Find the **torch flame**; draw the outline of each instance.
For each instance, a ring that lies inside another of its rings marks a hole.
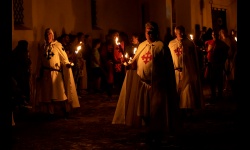
[[[77,48],[78,52],[81,48],[81,46],[78,46]]]
[[[128,58],[128,53],[126,53],[125,56],[125,58]]]
[[[133,54],[135,54],[137,50],[137,48],[134,48]]]
[[[120,42],[118,42],[118,37],[115,38],[116,45],[120,45]]]
[[[193,36],[194,35],[190,34],[190,39],[193,40]]]
[[[77,50],[75,51],[76,55],[81,49],[82,48],[80,44],[78,47],[77,45]]]

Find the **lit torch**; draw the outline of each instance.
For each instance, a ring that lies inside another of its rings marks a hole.
[[[125,54],[125,59],[129,58],[128,57],[128,53]]]
[[[75,52],[77,54],[81,49],[82,48],[80,44],[78,47],[77,45],[77,48]]]
[[[82,46],[82,41],[80,41],[79,43],[79,47],[78,45],[75,52],[77,55],[79,51],[80,51],[82,47],[81,44]]]
[[[120,45],[120,42],[118,42],[118,37],[115,38],[116,45]]]
[[[193,36],[194,35],[190,34],[190,39],[193,40]]]
[[[137,50],[136,46],[133,51],[133,54],[135,54]]]
[[[132,61],[132,56],[131,58],[130,56],[128,64],[129,62],[129,65]]]

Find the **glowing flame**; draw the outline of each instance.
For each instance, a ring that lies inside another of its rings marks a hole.
[[[78,47],[77,45],[77,48],[75,52],[77,54],[81,49],[82,48],[80,44]]]
[[[125,58],[128,58],[128,53],[126,53],[125,56]]]
[[[135,54],[137,50],[137,48],[134,48],[133,54]]]
[[[235,37],[235,41],[237,42],[237,37]]]
[[[190,34],[190,39],[193,40],[193,36],[194,35]]]
[[[131,64],[132,60],[132,57],[130,57],[128,63],[129,64]]]
[[[120,42],[118,42],[118,37],[115,38],[116,45],[120,45]]]
[[[81,48],[81,46],[78,46],[77,48],[78,52]]]

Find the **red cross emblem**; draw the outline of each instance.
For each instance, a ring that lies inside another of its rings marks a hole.
[[[175,50],[174,51],[178,57],[179,56],[182,54],[182,49],[181,48],[178,48]]]
[[[150,61],[152,60],[152,55],[149,51],[146,53],[141,57],[145,64],[146,64]]]

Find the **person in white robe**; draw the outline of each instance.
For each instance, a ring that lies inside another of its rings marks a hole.
[[[37,67],[37,77],[39,82],[37,100],[40,102],[41,106],[45,106],[45,111],[51,113],[49,114],[54,114],[55,105],[59,104],[65,115],[67,115],[71,108],[76,108],[80,107],[79,100],[77,96],[76,88],[71,68],[73,64],[69,61],[67,55],[62,46],[57,40],[54,40],[54,34],[51,28],[47,28],[45,31],[45,42],[42,46],[39,51]]]
[[[185,33],[185,28],[182,26],[178,26],[175,28],[175,32],[176,38],[170,41],[168,46],[169,46],[173,60],[174,67],[175,71],[176,82],[176,86],[179,96],[179,106],[182,112],[183,117],[185,117],[191,115],[194,109],[202,108],[204,105],[203,96],[203,92],[202,88],[201,83],[198,58],[196,47],[193,41],[187,38],[186,34]]]
[[[123,123],[127,124],[127,118],[126,118],[130,110],[132,113],[130,121],[136,118],[134,114],[142,120],[138,122],[146,126],[147,130],[147,135],[148,142],[157,141],[161,140],[166,134],[174,133],[180,128],[179,115],[178,98],[175,81],[175,77],[173,65],[173,62],[170,51],[167,46],[165,46],[163,42],[158,39],[158,26],[155,22],[151,21],[145,24],[145,34],[146,40],[141,43],[138,48],[134,57],[131,62],[131,66],[135,66],[137,75],[130,75],[134,73],[129,71],[126,75],[117,105],[116,111],[113,120],[112,124]],[[123,100],[121,96],[125,98]],[[128,123],[132,124],[131,122]]]

